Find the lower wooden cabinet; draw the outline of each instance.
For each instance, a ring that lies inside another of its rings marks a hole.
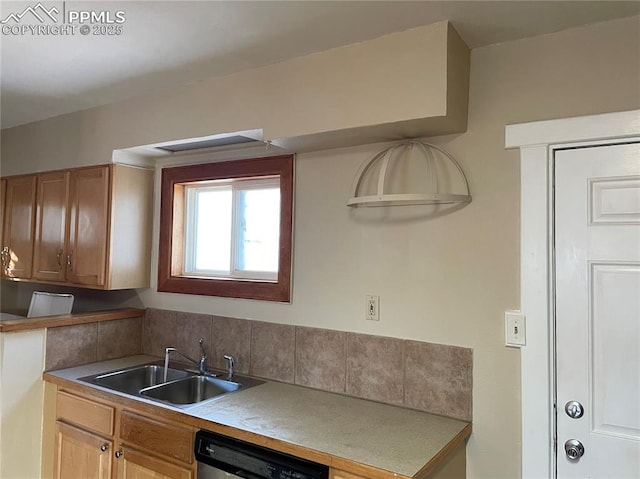
[[[122,479],[191,479],[195,477],[193,468],[173,464],[165,460],[152,456],[145,452],[137,451],[134,449],[124,447],[117,451],[123,454],[118,460],[117,469],[117,478]]]
[[[55,423],[55,443],[52,462],[44,470],[43,477],[50,477],[53,465],[53,477],[57,479],[195,479],[198,473],[193,451],[196,428],[155,416],[150,418],[149,413],[94,397],[89,393],[78,393],[66,391],[52,391],[50,402],[55,397],[55,418],[50,414],[50,423],[45,417],[45,428],[50,427],[52,432],[48,437],[52,438]],[[466,456],[464,444],[447,452],[447,457],[424,469],[422,477],[430,479],[464,479],[466,475]],[[329,479],[366,479],[386,477],[364,465],[345,463],[350,472],[334,467],[330,468]]]
[[[192,454],[194,429],[142,415],[130,410],[124,410],[118,405],[83,397],[64,391],[58,391],[56,399],[56,426],[54,468],[54,478],[59,479],[195,479],[196,469]]]
[[[59,421],[56,425],[56,443],[54,465],[56,478],[83,478],[110,479],[112,474],[112,461],[113,442],[91,433]]]

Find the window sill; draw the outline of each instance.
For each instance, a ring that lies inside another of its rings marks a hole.
[[[288,285],[291,278],[283,278],[277,282],[233,279],[217,279],[172,276],[158,284],[157,291],[162,292],[213,296],[281,302],[290,302],[290,293]]]

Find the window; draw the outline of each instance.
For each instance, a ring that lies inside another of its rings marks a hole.
[[[293,156],[286,156],[223,162],[162,169],[158,291],[266,300],[286,302],[290,300],[293,186]]]
[[[277,280],[279,248],[280,182],[278,177],[268,177],[263,179],[245,179],[208,182],[194,182],[185,184],[186,197],[185,215],[186,219],[183,276],[221,277]]]

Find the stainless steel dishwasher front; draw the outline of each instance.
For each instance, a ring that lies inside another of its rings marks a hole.
[[[218,479],[239,477],[246,479],[328,479],[329,467],[303,459],[215,433],[208,431],[202,430],[196,433],[194,450],[196,459],[198,463],[198,479]]]

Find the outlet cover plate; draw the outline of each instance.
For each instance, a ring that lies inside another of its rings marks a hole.
[[[379,321],[380,317],[379,313],[380,297],[376,295],[365,295],[365,319],[373,321]]]

